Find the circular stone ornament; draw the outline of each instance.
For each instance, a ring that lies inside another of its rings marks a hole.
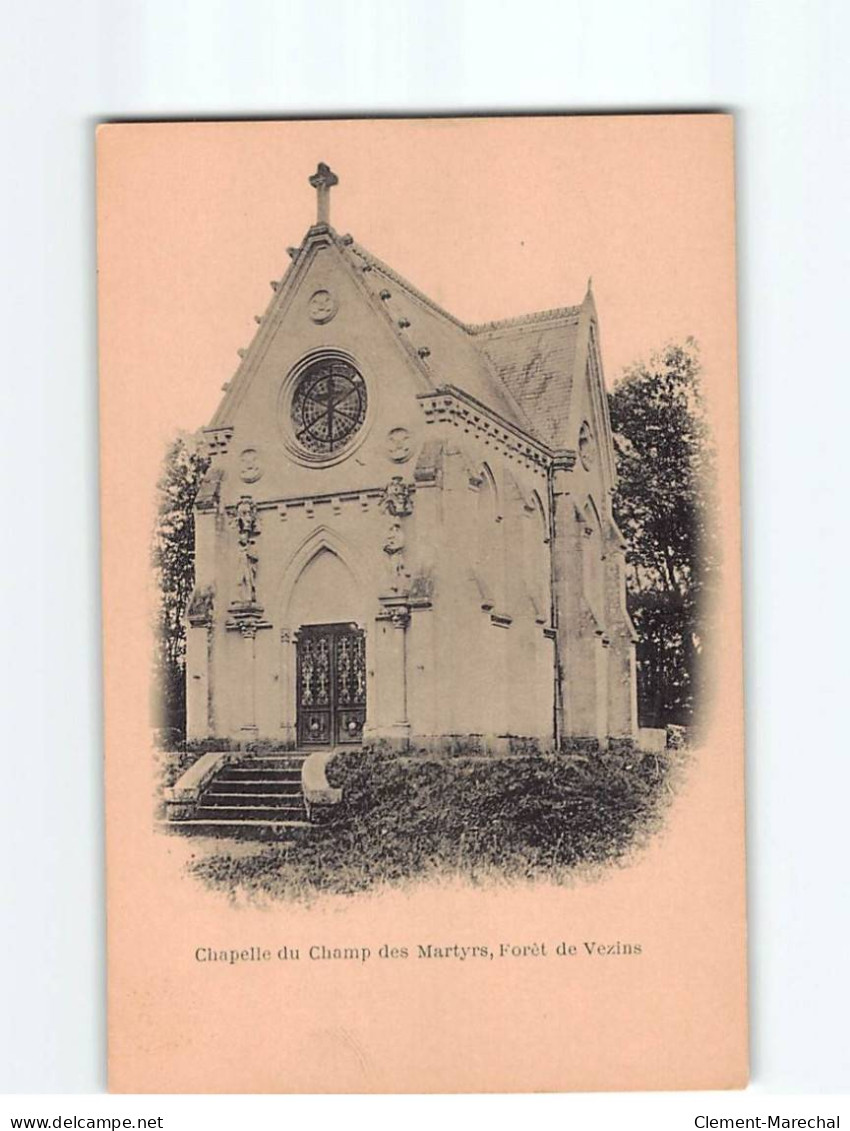
[[[309,316],[314,323],[321,325],[328,323],[335,315],[338,309],[338,303],[334,295],[327,289],[322,288],[315,291],[311,296],[308,302],[308,310]]]
[[[408,460],[412,453],[412,444],[411,435],[408,429],[403,427],[395,427],[388,432],[386,440],[386,450],[388,458],[394,463],[402,463]]]
[[[239,472],[241,480],[246,483],[253,483],[260,479],[262,475],[262,468],[258,451],[254,448],[246,448],[239,454]]]

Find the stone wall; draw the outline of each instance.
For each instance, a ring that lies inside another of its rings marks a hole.
[[[301,625],[352,622],[365,631],[367,699],[364,741],[431,748],[473,743],[487,749],[551,745],[559,738],[632,734],[635,726],[633,638],[624,603],[622,548],[611,514],[612,473],[607,419],[587,342],[576,362],[585,379],[573,388],[562,452],[554,452],[460,390],[481,378],[465,371],[460,354],[453,385],[436,386],[426,379],[428,349],[419,349],[417,364],[387,322],[387,308],[369,302],[330,238],[315,229],[307,267],[259,319],[260,329],[207,435],[212,462],[196,506],[196,592],[188,615],[187,708],[190,737],[264,738],[290,745],[296,742],[296,639]],[[353,364],[368,394],[362,424],[343,450],[319,462],[299,449],[290,421],[297,376],[323,350]]]

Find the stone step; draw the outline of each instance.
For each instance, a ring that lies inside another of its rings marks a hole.
[[[203,794],[202,805],[230,805],[228,806],[259,804],[271,807],[300,805],[303,797],[301,791],[277,792],[245,791],[233,792],[218,788],[214,785]]]
[[[194,821],[221,820],[252,820],[269,823],[300,819],[306,823],[306,811],[302,805],[283,806],[275,807],[246,805],[232,806],[204,805],[198,807],[190,820]]]
[[[252,819],[209,818],[205,819],[192,818],[181,820],[169,820],[161,822],[160,826],[171,832],[185,831],[195,833],[207,831],[211,834],[227,835],[231,833],[236,834],[240,832],[254,832],[258,834],[269,831],[310,830],[312,826],[305,819],[284,819],[271,821]]]
[[[237,780],[248,777],[261,777],[269,779],[274,778],[281,780],[301,781],[301,770],[293,768],[281,768],[243,764],[236,766],[230,766],[223,769],[216,775],[216,780]]]
[[[215,793],[250,794],[257,793],[298,796],[302,795],[300,782],[274,779],[269,780],[260,778],[228,779],[216,778],[207,789],[207,793]]]
[[[255,760],[284,760],[303,761],[307,756],[307,751],[290,750],[288,751],[248,751],[244,753],[244,758]]]
[[[300,770],[305,758],[304,756],[285,755],[253,756],[249,755],[235,764],[238,768],[255,767],[261,767],[273,769],[283,769]]]

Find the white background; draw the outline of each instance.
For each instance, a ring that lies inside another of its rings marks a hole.
[[[840,0],[668,0],[454,1],[99,0],[6,5],[2,25],[3,142],[2,465],[3,772],[0,857],[4,873],[0,1089],[22,1093],[99,1092],[105,1084],[105,985],[100,715],[93,131],[97,120],[118,118],[392,112],[702,108],[734,110],[737,120],[741,386],[742,390],[753,1070],[751,1093],[850,1091],[850,903],[847,880],[850,809],[846,494],[848,431],[847,313],[848,231],[847,204],[850,16]],[[604,1117],[649,1126],[653,1118],[681,1110],[667,1125],[691,1127],[700,1109],[716,1115],[772,1110],[767,1094],[744,1097],[404,1101],[261,1099],[205,1108],[207,1125],[241,1124],[255,1110],[265,1120],[338,1118],[408,1124],[445,1118],[598,1122]],[[153,1097],[130,1109],[112,1098],[15,1103],[26,1114],[161,1114],[165,1104]],[[189,1126],[201,1101],[186,1102],[165,1125]],[[791,1114],[814,1114],[813,1102],[799,1097]]]

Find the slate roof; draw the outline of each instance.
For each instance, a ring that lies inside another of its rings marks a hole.
[[[374,298],[383,304],[396,327],[414,349],[437,387],[453,385],[526,433],[552,447],[563,446],[563,427],[568,416],[581,306],[569,307],[481,325],[465,325],[348,236],[338,242]]]
[[[538,438],[551,447],[563,446],[563,437],[569,412],[582,306],[575,306],[471,328],[476,345],[487,357],[501,380],[521,406],[530,421]]]

